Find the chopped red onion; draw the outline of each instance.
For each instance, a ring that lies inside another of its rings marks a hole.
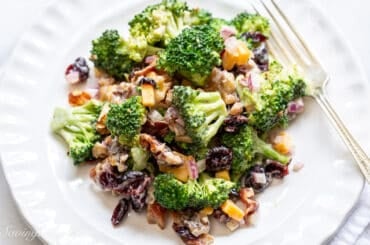
[[[253,82],[251,74],[249,74],[247,80],[247,85],[250,91],[253,92],[254,90]]]
[[[297,114],[303,112],[304,108],[304,103],[302,98],[298,98],[300,99],[297,99],[288,103],[288,105],[287,109],[288,113],[293,114]]]
[[[223,26],[221,29],[220,33],[222,38],[225,40],[232,36],[235,36],[236,34],[236,29],[233,27],[227,26]]]
[[[266,184],[267,182],[266,176],[265,173],[252,172],[252,176],[253,176],[255,182],[259,184]]]
[[[69,73],[65,75],[65,78],[68,83],[72,84],[76,84],[76,83],[80,82],[80,73],[77,71],[70,71]]]
[[[239,83],[241,86],[249,88],[248,79],[249,78],[242,78],[244,79],[240,79]]]
[[[147,56],[144,61],[146,64],[149,64],[153,62],[156,58],[156,56],[154,55],[150,56]]]
[[[266,174],[271,174],[272,177],[277,178],[282,178],[290,173],[289,172],[288,166],[290,162],[289,161],[288,165],[284,165],[281,163],[273,160],[267,159],[266,161],[265,170]]]
[[[241,79],[239,83],[243,86],[248,88],[251,92],[258,92],[260,88],[260,83],[257,74],[251,73],[249,73],[246,78]]]
[[[198,178],[198,166],[194,159],[189,159],[189,160],[187,165],[189,174],[189,178],[194,180]]]
[[[300,171],[304,166],[304,164],[299,162],[300,163],[295,163],[293,167],[293,171],[296,172]]]
[[[251,79],[252,89],[253,92],[258,92],[260,89],[261,83],[260,85],[259,75],[255,73],[252,72],[250,75]]]

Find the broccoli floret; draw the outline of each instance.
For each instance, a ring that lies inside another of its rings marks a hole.
[[[100,135],[96,132],[95,125],[100,113],[102,106],[100,102],[93,100],[80,107],[73,107],[72,109],[58,108],[55,109],[51,126],[53,132],[63,138],[68,145],[69,150],[69,154],[73,160],[75,165],[87,160],[91,160],[93,158],[91,150],[95,142],[100,141]]]
[[[210,26],[215,30],[219,32],[223,26],[232,26],[231,22],[221,18],[213,18],[210,22]]]
[[[97,68],[102,70],[116,79],[121,80],[125,79],[126,75],[130,73],[136,62],[131,59],[129,53],[129,49],[127,43],[122,39],[117,30],[106,30],[100,37],[92,41],[91,59],[95,66]],[[139,42],[136,46],[140,46]]]
[[[173,210],[182,210],[186,208],[191,208],[200,209],[206,207],[218,208],[228,197],[231,190],[236,187],[235,183],[221,179],[215,178],[210,178],[203,181],[189,180],[188,182],[184,183],[176,179],[173,175],[167,174],[161,174],[156,176],[154,182],[154,195],[157,202],[164,207]]]
[[[289,163],[290,157],[281,154],[274,150],[271,145],[265,142],[259,138],[256,132],[252,127],[246,125],[241,127],[237,133],[225,133],[221,136],[221,140],[222,144],[232,149],[233,154],[233,158],[231,168],[232,175],[235,179],[242,174],[247,170],[254,165],[253,161],[258,153],[259,154],[268,159],[275,160],[284,164]]]
[[[275,79],[269,81],[258,93],[259,98],[258,101],[258,106],[256,106],[256,110],[249,115],[249,123],[259,130],[265,132],[277,126],[286,126],[288,121],[286,110],[289,102],[298,98],[305,96],[306,92],[306,84],[303,79],[294,74],[288,75],[288,77],[277,76],[276,74],[271,74],[269,79]],[[269,75],[265,74],[268,78]]]
[[[196,8],[191,10],[191,15],[190,13],[191,21],[190,19],[191,26],[201,25],[205,25],[210,24],[213,18],[211,13],[203,9]]]
[[[174,132],[170,131],[163,137],[164,142],[168,143],[166,144],[171,144],[175,139],[176,136]]]
[[[306,83],[295,71],[290,73],[285,69],[276,60],[269,63],[269,71],[262,73],[262,75],[254,77],[253,79],[260,79],[257,81],[260,85],[260,89],[257,91],[252,91],[247,87],[241,85],[239,80],[244,78],[241,76],[237,77],[237,92],[240,99],[243,103],[249,113],[249,124],[252,125],[261,132],[265,132],[275,127],[280,126],[284,127],[288,124],[288,119],[286,109],[289,102],[298,98],[305,96],[306,92]]]
[[[224,46],[223,41],[219,33],[209,26],[202,25],[191,28],[184,29],[177,37],[172,40],[164,51],[160,53],[158,67],[165,70],[172,75],[176,74],[180,75],[189,80],[196,86],[204,86],[213,68],[221,64],[220,52],[221,52]]]
[[[239,35],[244,33],[247,32],[259,32],[263,34],[264,36],[268,37],[270,33],[270,26],[268,20],[264,17],[260,15],[256,14],[251,14],[246,12],[242,12],[237,15],[231,22],[235,27],[237,30]]]
[[[183,86],[175,86],[173,90],[173,103],[178,110],[185,123],[185,129],[188,136],[192,139],[192,143],[201,146],[206,146],[208,143],[218,131],[227,115],[226,106],[219,92],[206,92],[192,89],[191,87]]]
[[[206,158],[206,155],[209,149],[210,148],[206,145],[190,143],[180,142],[176,142],[176,145],[181,149],[184,154],[193,156],[197,161],[201,160]]]
[[[135,37],[142,36],[144,37],[149,45],[164,47],[186,27],[203,24],[207,24],[211,18],[211,14],[203,10],[195,9],[189,9],[186,2],[175,0],[163,0],[161,3],[149,6],[140,13],[134,16],[134,17],[129,23],[131,36]]]
[[[121,104],[112,104],[108,113],[107,116],[106,126],[113,136],[119,136],[119,143],[130,146],[133,145],[137,142],[137,137],[140,132],[142,126],[146,120],[146,109],[142,104],[142,100],[140,96],[133,96],[125,101]]]
[[[134,66],[136,66],[148,55],[156,54],[162,49],[155,47],[149,45],[143,36],[131,37],[124,39],[120,36],[117,30],[106,30],[100,37],[92,41],[91,59],[93,62],[96,68],[100,69],[116,79],[120,80],[124,80],[132,70]]]

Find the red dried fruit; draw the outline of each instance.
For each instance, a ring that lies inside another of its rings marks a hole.
[[[129,200],[122,198],[117,205],[114,210],[112,215],[111,220],[112,225],[116,226],[117,225],[121,222],[128,212],[129,208]]]
[[[208,151],[206,158],[206,170],[212,172],[217,172],[223,170],[229,170],[231,166],[232,160],[233,157],[232,152],[229,148],[223,146],[219,146],[213,148]]]

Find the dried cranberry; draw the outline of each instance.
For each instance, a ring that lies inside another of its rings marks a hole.
[[[248,41],[252,42],[252,44],[258,44],[266,41],[267,39],[267,37],[261,33],[259,32],[246,32],[242,34],[241,37]]]
[[[267,160],[265,167],[265,172],[270,175],[274,178],[280,178],[280,179],[289,174],[288,165],[284,165],[276,161]]]
[[[132,191],[139,186],[141,182],[145,179],[146,175],[142,172],[138,171],[126,171],[123,176],[122,181],[120,184],[113,189],[116,193],[121,194],[131,195]]]
[[[112,189],[118,186],[122,181],[121,179],[114,174],[109,172],[105,172],[101,173],[99,178],[99,182],[103,188],[104,189]]]
[[[131,204],[134,211],[138,212],[142,211],[146,204],[146,200],[147,192],[151,179],[147,174],[139,171],[126,171],[123,177],[122,183],[114,188],[113,190],[115,193],[124,195],[127,198],[131,200]]]
[[[206,156],[206,170],[212,172],[217,172],[223,170],[229,170],[231,166],[232,158],[233,158],[232,151],[228,148],[223,146],[219,146],[213,148],[209,150]]]
[[[224,120],[223,125],[224,123],[224,131],[226,132],[233,133],[237,132],[240,126],[246,124],[248,120],[247,117],[246,117],[242,115],[230,115]]]
[[[266,42],[267,38],[266,36],[259,32],[246,32],[241,35],[250,45],[250,47],[253,51],[254,57],[253,59],[261,71],[267,71],[269,67],[269,59]]]
[[[135,212],[139,212],[143,211],[144,208],[146,204],[145,200],[146,201],[147,192],[146,190],[142,192],[131,196],[131,203],[132,207]]]
[[[78,74],[78,81],[71,81],[71,83],[82,82],[87,80],[89,76],[89,68],[85,58],[81,57],[78,57],[74,62],[68,66],[65,72],[65,74],[66,76],[73,72],[79,73]]]
[[[269,67],[269,58],[266,43],[261,43],[259,46],[254,49],[253,50],[254,57],[253,59],[261,71],[267,71]]]
[[[128,212],[129,208],[129,200],[122,198],[117,205],[114,210],[112,215],[111,220],[112,225],[116,226],[117,225],[120,223]]]
[[[261,165],[256,165],[244,176],[243,177],[241,181],[242,187],[251,187],[257,193],[259,193],[263,191],[270,185],[272,181],[272,177],[271,176],[266,174],[265,171],[264,167],[260,166]],[[256,176],[259,174],[263,175],[263,178],[265,178],[265,182],[259,182],[256,180]]]
[[[174,222],[172,226],[174,230],[180,237],[185,243],[190,240],[195,240],[199,237],[194,236],[186,226],[178,224]]]
[[[139,84],[140,85],[145,84],[149,84],[155,86],[156,86],[156,83],[154,79],[146,77],[144,77],[140,79]]]
[[[131,201],[132,207],[135,212],[141,212],[144,208],[146,204],[146,200],[148,189],[149,184],[151,179],[150,178],[146,176],[139,186],[131,191]]]
[[[225,224],[231,220],[231,218],[225,213],[220,209],[217,209],[213,212],[212,216],[221,223],[224,224]]]

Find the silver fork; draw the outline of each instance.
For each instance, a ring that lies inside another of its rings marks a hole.
[[[324,69],[318,60],[278,5],[274,0],[252,0],[252,6],[256,12],[262,15],[266,15],[270,18],[272,30],[268,43],[271,52],[273,56],[280,58],[285,65],[296,65],[300,68],[307,79],[311,82],[312,90],[310,94],[318,103],[324,112],[338,132],[344,142],[352,154],[368,183],[370,183],[370,159],[350,133],[329,102],[327,98],[325,88],[330,79],[329,75]]]

